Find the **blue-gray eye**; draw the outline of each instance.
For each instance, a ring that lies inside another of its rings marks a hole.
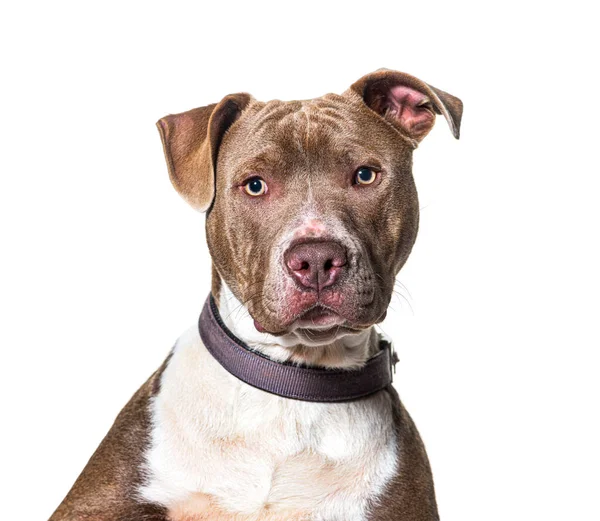
[[[266,192],[267,186],[264,180],[259,177],[253,177],[246,182],[244,186],[245,190],[249,195],[254,196],[261,196]]]
[[[375,181],[377,177],[377,173],[369,167],[362,166],[358,168],[355,174],[355,183],[365,185],[371,184]]]

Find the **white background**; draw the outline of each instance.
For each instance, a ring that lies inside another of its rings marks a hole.
[[[126,401],[162,360],[179,334],[195,321],[209,288],[209,257],[204,242],[203,217],[187,207],[170,186],[155,121],[165,115],[218,101],[229,92],[248,91],[258,99],[301,99],[342,91],[364,74],[383,67],[405,71],[461,98],[465,105],[461,141],[454,141],[443,118],[415,154],[414,171],[421,198],[421,230],[415,249],[399,279],[408,302],[397,296],[383,328],[394,339],[401,357],[396,384],[425,441],[433,468],[442,520],[599,520],[599,281],[598,30],[591,2],[344,2],[246,3],[16,2],[0,12],[1,64],[0,248],[0,344],[2,348],[0,458],[4,519],[45,520],[59,503]]]

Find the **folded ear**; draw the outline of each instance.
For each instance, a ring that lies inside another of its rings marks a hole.
[[[435,88],[412,76],[401,72],[384,69],[380,69],[364,76],[352,85],[349,89],[361,96],[367,106],[390,122],[399,127],[417,142],[422,140],[430,131],[435,121],[435,114],[443,114],[446,119],[455,138],[459,138],[463,105],[461,100],[445,92]]]
[[[226,131],[239,117],[252,98],[248,93],[239,93],[226,96],[219,103],[164,117],[157,122],[163,145],[171,181],[176,189],[189,204],[200,211],[205,211],[210,208],[215,194],[215,173],[219,146]]]

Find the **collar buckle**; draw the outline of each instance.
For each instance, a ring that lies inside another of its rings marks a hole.
[[[395,350],[393,342],[390,341],[389,345],[390,355],[390,367],[391,371],[395,376],[396,372],[396,365],[399,361],[399,358],[396,350]]]

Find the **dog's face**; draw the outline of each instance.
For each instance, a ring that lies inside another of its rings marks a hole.
[[[217,164],[216,196],[207,220],[207,239],[217,270],[241,302],[246,304],[258,327],[272,333],[287,332],[290,328],[309,329],[311,338],[344,328],[360,329],[382,320],[391,296],[395,275],[406,259],[415,239],[418,220],[417,196],[411,173],[412,144],[364,104],[354,103],[341,96],[330,95],[318,99],[301,102],[273,102],[257,104],[240,118],[223,139]]]
[[[159,122],[171,176],[176,187],[191,204],[207,212],[207,240],[215,269],[241,303],[245,304],[258,330],[280,335],[293,332],[304,343],[327,342],[338,336],[369,327],[383,319],[392,294],[396,274],[405,262],[415,241],[419,218],[418,201],[411,170],[413,149],[433,126],[436,112],[445,114],[457,138],[462,106],[459,100],[405,74],[382,70],[362,78],[342,95],[330,94],[314,100],[259,103],[245,93],[226,97],[220,104],[165,118]]]

